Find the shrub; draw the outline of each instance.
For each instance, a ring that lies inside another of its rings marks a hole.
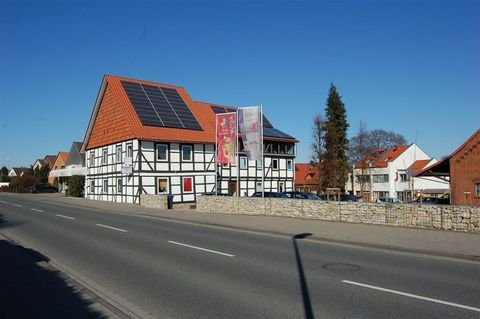
[[[67,178],[66,183],[67,188],[66,189],[66,196],[77,197],[83,197],[84,194],[85,178],[84,176],[80,176],[76,175],[77,176],[72,176]]]

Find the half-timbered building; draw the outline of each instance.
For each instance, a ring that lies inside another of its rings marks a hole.
[[[85,188],[85,196],[90,199],[120,202],[139,203],[141,194],[172,194],[174,202],[194,202],[199,194],[214,193],[247,196],[262,189],[262,179],[265,191],[288,191],[294,189],[295,138],[277,129],[264,117],[264,161],[249,161],[240,146],[237,158],[238,166],[230,165],[219,165],[215,168],[215,125],[216,113],[235,112],[236,108],[195,101],[189,95],[183,87],[109,75],[103,78],[92,113],[85,137],[82,150],[86,152],[86,164],[87,168]]]

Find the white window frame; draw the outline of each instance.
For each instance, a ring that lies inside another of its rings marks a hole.
[[[157,180],[157,194],[168,194],[169,192],[169,181],[167,177],[158,177]],[[166,186],[164,191],[160,191],[160,180],[165,180],[166,182]]]
[[[157,153],[156,157],[157,161],[165,162],[168,161],[169,153],[169,149],[168,144],[161,143],[163,144],[157,144],[156,147],[156,153]],[[161,159],[159,155],[160,155],[159,148],[160,146],[165,147],[165,159]]]
[[[107,194],[108,192],[108,179],[104,179],[102,183],[102,192],[103,194]]]
[[[127,153],[126,151],[127,157],[129,157],[133,158],[133,145],[131,144],[127,144],[126,149],[127,147]]]
[[[90,167],[96,166],[95,165],[95,154],[94,150],[91,150],[90,153]]]
[[[189,144],[186,144],[181,146],[181,158],[182,162],[192,162],[193,160],[193,146]],[[184,148],[190,148],[189,155],[190,153],[190,159],[185,159],[184,156]]]
[[[263,159],[259,159],[261,160],[257,160],[256,163],[257,170],[259,170],[263,169]]]
[[[108,150],[106,149],[102,149],[102,165],[106,165],[108,161]]]
[[[122,146],[121,144],[116,146],[116,161],[117,163],[121,163],[122,161]]]
[[[293,160],[289,159],[287,161],[287,170],[292,171],[293,169]]]
[[[475,183],[475,197],[480,197],[480,182],[476,182],[478,183]]]
[[[123,182],[122,178],[117,178],[117,193],[122,194],[123,190]]]
[[[240,157],[239,160],[240,164],[239,162],[240,169],[247,169],[248,167],[248,161],[247,157]]]
[[[279,170],[279,160],[277,158],[273,158],[275,159],[272,159],[272,170]]]
[[[95,193],[95,180],[91,180],[90,183],[90,193],[93,194]]]

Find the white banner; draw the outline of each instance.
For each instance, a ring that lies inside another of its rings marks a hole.
[[[260,116],[261,116],[259,107],[250,107],[248,108],[238,108],[239,116],[239,125],[242,137],[243,144],[249,160],[262,160],[262,146],[261,125]]]

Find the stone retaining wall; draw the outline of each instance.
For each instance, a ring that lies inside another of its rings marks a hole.
[[[168,209],[168,204],[167,195],[157,195],[141,194],[140,197],[140,205],[144,207],[151,208]]]
[[[480,233],[480,207],[439,205],[392,204],[354,202],[341,202],[294,199],[262,198],[215,196],[197,196],[197,211],[201,212],[255,215],[264,215],[290,217],[359,223],[401,226],[406,227],[476,232]]]

